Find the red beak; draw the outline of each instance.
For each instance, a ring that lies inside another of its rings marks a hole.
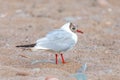
[[[77,30],[78,33],[82,33],[83,35],[83,32],[79,30]]]

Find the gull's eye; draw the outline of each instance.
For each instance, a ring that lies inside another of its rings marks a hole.
[[[72,30],[76,30],[75,26],[74,28],[73,26]]]

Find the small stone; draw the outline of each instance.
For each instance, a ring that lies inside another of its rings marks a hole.
[[[40,71],[40,68],[35,68],[31,71],[38,72]]]
[[[106,0],[97,0],[98,4],[103,7],[105,7],[109,5],[108,1]]]
[[[108,12],[112,12],[112,9],[110,8],[108,8]]]
[[[109,26],[109,25],[113,24],[109,21],[105,22],[105,24]]]
[[[26,72],[17,72],[16,75],[21,76],[28,76],[30,74]]]
[[[110,51],[108,50],[106,50],[105,53],[110,53]]]
[[[19,9],[15,11],[17,12],[15,13],[20,13],[24,11],[20,9]]]
[[[49,76],[44,79],[46,80],[60,80],[58,78],[51,76]]]
[[[0,18],[3,18],[7,16],[7,14],[0,14]]]

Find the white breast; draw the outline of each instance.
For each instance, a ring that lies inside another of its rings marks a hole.
[[[74,33],[72,33],[72,37],[74,40],[76,44],[78,40],[78,39],[77,35]]]

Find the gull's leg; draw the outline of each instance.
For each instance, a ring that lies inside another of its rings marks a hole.
[[[56,64],[58,64],[58,54],[55,54],[56,60]]]
[[[63,54],[61,52],[61,57],[63,65],[65,62]]]

